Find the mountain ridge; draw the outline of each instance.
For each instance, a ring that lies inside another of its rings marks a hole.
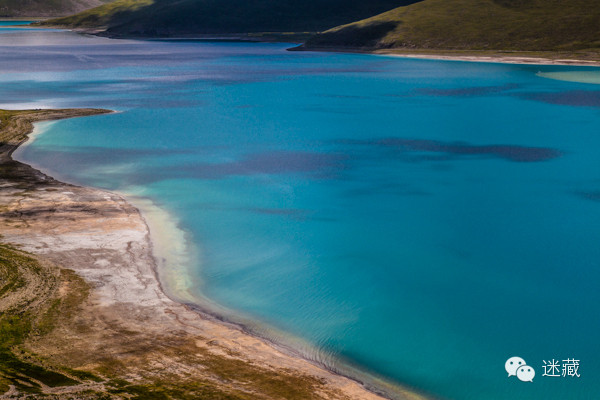
[[[109,36],[172,37],[197,34],[220,34],[274,32],[319,32],[337,25],[372,16],[399,6],[413,3],[420,0],[374,0],[367,2],[356,0],[313,0],[300,2],[292,0],[257,0],[253,1],[239,0],[119,0],[69,17],[45,21],[42,25],[84,29],[95,29]]]

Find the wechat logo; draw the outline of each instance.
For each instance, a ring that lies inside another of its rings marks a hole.
[[[511,357],[506,361],[505,365],[505,369],[508,374],[508,377],[515,376],[520,380],[524,382],[533,382],[533,378],[535,377],[535,371],[532,367],[527,365],[524,359],[517,357]]]

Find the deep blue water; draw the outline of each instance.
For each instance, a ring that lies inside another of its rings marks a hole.
[[[600,391],[600,347],[597,342],[600,319],[600,86],[546,78],[556,72],[577,73],[591,68],[508,65],[401,59],[382,56],[285,52],[286,44],[182,43],[119,41],[59,32],[29,31],[0,35],[0,107],[102,107],[120,110],[119,114],[62,121],[52,124],[19,156],[69,180],[118,191],[142,193],[178,217],[197,255],[190,277],[195,293],[260,322],[263,335],[272,327],[310,342],[315,348],[308,356],[340,368],[341,361],[442,399],[595,399]],[[580,377],[543,378],[543,360],[580,359]],[[537,372],[532,384],[507,377],[503,363],[511,356],[522,356]]]

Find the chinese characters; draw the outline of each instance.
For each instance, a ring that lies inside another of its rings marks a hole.
[[[551,361],[543,360],[543,365],[542,367],[544,371],[542,376],[547,377],[574,377],[579,378],[580,376],[579,370],[580,360],[569,358],[562,361],[562,365],[559,360],[552,359]]]

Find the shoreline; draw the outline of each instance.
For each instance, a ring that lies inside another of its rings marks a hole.
[[[600,67],[600,61],[573,59],[556,59],[540,57],[514,56],[507,56],[461,55],[436,55],[424,53],[418,54],[399,53],[382,51],[378,51],[371,54],[401,58],[435,60],[448,61],[477,62],[482,63],[492,63],[534,65],[549,65],[591,67]]]
[[[387,397],[401,399],[425,399],[408,389],[381,381],[374,377],[371,384],[345,374],[316,361],[305,358],[300,351],[260,336],[249,327],[230,321],[226,317],[194,305],[185,303],[185,299],[172,298],[163,291],[156,257],[170,257],[164,254],[155,254],[158,240],[152,237],[152,224],[157,222],[149,221],[148,214],[142,215],[139,209],[145,207],[139,202],[148,202],[147,209],[154,207],[160,216],[159,221],[171,220],[167,213],[148,200],[139,196],[140,201],[134,200],[134,206],[120,195],[97,189],[76,186],[56,181],[39,172],[37,172],[64,190],[58,197],[64,197],[66,193],[83,192],[87,202],[92,197],[104,199],[110,208],[117,206],[128,211],[112,217],[116,226],[112,233],[106,226],[111,224],[101,212],[92,219],[94,238],[89,237],[89,226],[81,233],[82,226],[61,226],[59,234],[55,228],[42,235],[30,227],[12,232],[9,228],[1,240],[21,245],[25,250],[49,259],[65,267],[73,269],[93,287],[92,293],[101,304],[119,308],[125,303],[131,308],[130,302],[148,303],[149,310],[143,309],[145,314],[165,311],[169,318],[169,330],[177,329],[177,337],[205,337],[206,344],[216,343],[219,348],[216,354],[234,352],[237,358],[279,371],[294,371],[294,375],[300,375],[315,378],[322,386],[312,394],[327,393],[326,398],[355,399],[381,399],[380,385],[389,390]],[[121,260],[131,258],[129,265],[118,270],[108,262],[109,257],[94,256],[94,252],[108,248],[116,250],[123,245],[123,235],[132,240],[126,244],[125,254],[111,254],[112,259],[120,256]],[[75,199],[70,195],[61,201],[51,194],[49,199],[55,205],[64,203],[76,208],[79,193],[75,193]],[[154,324],[144,324],[141,328],[154,330],[156,334],[165,335],[166,325],[162,320]],[[69,265],[69,256],[80,262],[79,251],[93,257],[86,265]],[[109,230],[107,237],[98,239],[98,229]],[[115,280],[114,275],[128,275],[124,281]],[[172,364],[189,364],[188,360],[173,360]],[[8,154],[8,158],[25,140],[21,141]],[[88,263],[93,260],[93,264],[101,267],[99,271]],[[127,267],[132,268],[131,274],[121,270]],[[127,330],[131,329],[131,321],[127,321]],[[130,288],[133,293],[121,293]],[[138,252],[132,252],[131,248],[137,248]],[[132,224],[137,227],[131,232]],[[141,281],[142,287],[135,288]],[[39,246],[40,240],[46,246]]]
[[[278,43],[299,44],[304,42],[317,32],[260,32],[238,33],[204,34],[197,34],[193,33],[174,36],[167,35],[163,36],[132,35],[107,33],[103,27],[98,28],[82,27],[68,27],[59,25],[43,24],[43,21],[36,21],[24,26],[42,29],[59,29],[85,35],[91,35],[111,39],[151,41],[201,41],[262,43]]]
[[[543,52],[527,51],[508,51],[446,50],[427,50],[423,49],[419,50],[383,49],[384,50],[355,48],[317,47],[312,48],[301,45],[288,49],[288,51],[309,52],[322,52],[356,54],[364,54],[386,56],[402,58],[432,60],[491,63],[519,64],[530,65],[549,65],[591,67],[600,67],[600,54],[595,55],[593,59],[578,58],[576,53]]]
[[[434,60],[472,62],[535,65],[548,65],[592,67],[600,67],[600,54],[596,53],[591,59],[582,58],[577,56],[583,55],[575,52],[493,50],[478,50],[394,49],[376,49],[332,47],[306,47],[303,43],[286,50],[304,52],[326,52],[337,53],[382,55],[402,58]],[[169,36],[119,35],[106,33],[105,28],[76,28],[57,25],[43,25],[35,23],[28,26],[44,29],[62,29],[81,34],[92,35],[112,39],[158,41],[211,41],[261,43],[285,43],[304,42],[316,33],[312,32],[298,32],[290,33],[270,32],[248,33],[214,34],[186,34],[178,36]]]

